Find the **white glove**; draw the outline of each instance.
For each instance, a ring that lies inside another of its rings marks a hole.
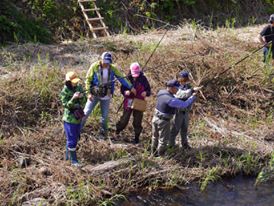
[[[202,86],[198,87],[194,87],[193,89],[195,92],[200,90],[204,87]]]

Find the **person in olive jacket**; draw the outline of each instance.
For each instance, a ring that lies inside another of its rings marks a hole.
[[[68,72],[66,75],[66,79],[65,84],[60,94],[62,105],[64,108],[64,113],[63,117],[64,127],[66,138],[66,160],[70,160],[73,166],[79,166],[79,163],[77,159],[76,152],[77,143],[80,136],[81,126],[81,120],[84,115],[83,108],[86,102],[86,98],[84,94],[84,91],[82,87],[79,83],[80,79],[75,72]]]

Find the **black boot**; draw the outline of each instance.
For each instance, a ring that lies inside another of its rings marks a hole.
[[[134,141],[133,142],[134,144],[138,144],[139,143],[139,139],[140,133],[139,135],[135,135]]]
[[[101,128],[99,134],[99,139],[102,140],[106,140],[108,136],[108,131],[103,129],[104,128]]]
[[[183,145],[182,143],[182,148],[188,150],[192,149],[191,148],[191,147],[188,143],[184,143]]]
[[[121,131],[117,130],[115,131],[115,135],[117,139],[121,138]]]

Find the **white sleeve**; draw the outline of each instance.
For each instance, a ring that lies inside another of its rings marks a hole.
[[[179,89],[175,95],[174,96],[179,99],[185,99],[189,98],[192,94],[192,89],[189,89],[185,90]]]

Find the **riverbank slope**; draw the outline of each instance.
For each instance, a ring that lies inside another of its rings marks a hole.
[[[158,49],[145,69],[146,74],[152,86],[153,94],[148,100],[148,106],[143,123],[144,129],[139,146],[128,143],[134,134],[131,125],[123,132],[122,138],[118,141],[109,140],[100,142],[97,138],[100,114],[97,108],[85,127],[79,143],[78,154],[83,165],[81,169],[71,167],[64,159],[65,143],[61,120],[62,110],[59,99],[59,93],[62,88],[65,72],[74,69],[84,78],[89,64],[97,59],[104,50],[113,51],[114,60],[126,73],[131,62],[135,61],[144,64],[165,31],[154,31],[138,35],[121,35],[95,40],[83,40],[76,42],[66,42],[56,45],[28,44],[8,46],[0,49],[0,122],[1,128],[0,155],[0,173],[2,181],[0,183],[0,198],[3,204],[20,204],[31,200],[57,204],[68,203],[74,205],[110,205],[117,199],[125,197],[128,193],[142,189],[151,190],[161,187],[178,187],[198,180],[203,191],[209,182],[215,181],[222,177],[240,174],[256,176],[262,171],[271,169],[269,162],[273,153],[274,140],[273,105],[274,100],[273,67],[262,63],[262,54],[258,52],[211,83],[207,81],[261,45],[255,40],[262,26],[231,29],[206,30],[198,25],[184,24],[178,29],[169,31]],[[177,73],[184,69],[191,71],[197,86],[207,83],[192,109],[189,138],[192,149],[186,151],[180,148],[168,151],[165,158],[150,158],[151,121],[155,104],[155,95],[167,80],[175,77]],[[114,126],[118,119],[116,112],[123,98],[117,88],[111,107],[110,124],[111,129],[110,138],[114,136]],[[261,178],[263,180],[271,181],[271,179]]]

